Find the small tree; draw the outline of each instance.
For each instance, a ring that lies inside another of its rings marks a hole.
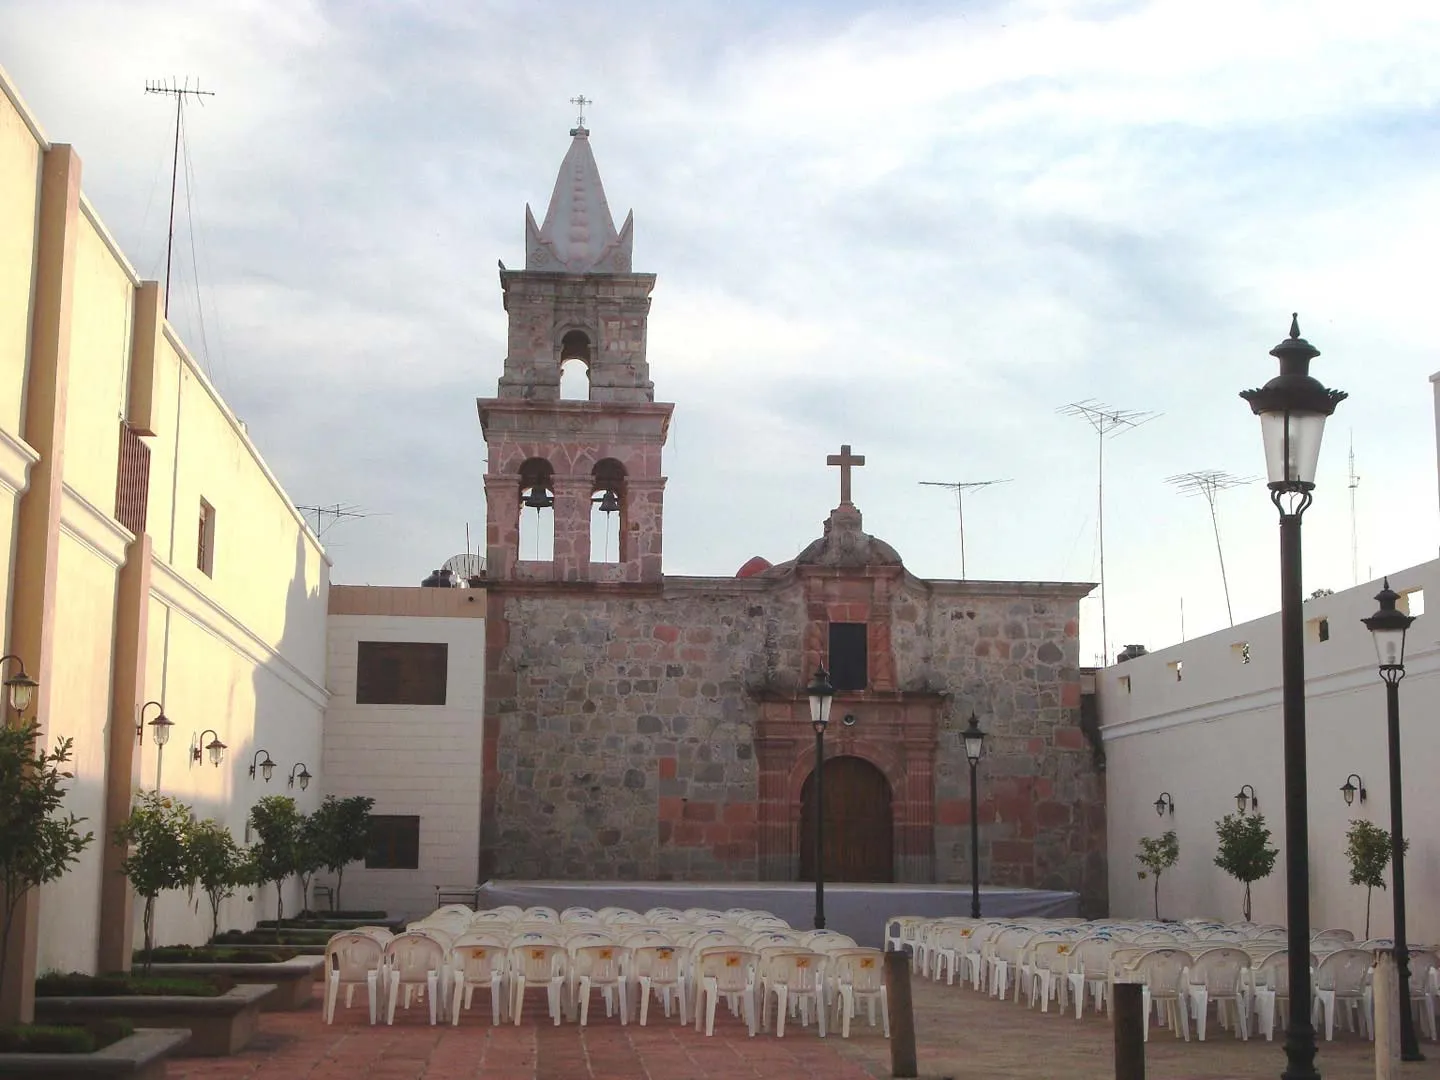
[[[187,855],[191,876],[207,894],[212,910],[212,940],[219,932],[218,923],[221,903],[239,886],[246,883],[248,855],[235,841],[228,828],[212,818],[197,823],[190,834]]]
[[[297,838],[296,873],[300,879],[302,911],[309,909],[309,888],[314,875],[324,865],[323,844],[323,834],[324,822],[320,820],[317,812],[309,815],[302,815]]]
[[[127,819],[115,829],[116,841],[129,845],[130,853],[120,866],[138,895],[144,898],[143,930],[144,938],[144,967],[148,971],[154,946],[154,910],[157,897],[163,891],[193,886],[195,879],[188,856],[194,822],[191,808],[177,800],[154,791],[141,793]]]
[[[72,739],[58,739],[50,751],[37,750],[39,723],[32,722],[21,726],[0,725],[0,890],[3,894],[3,925],[0,929],[0,980],[6,971],[10,933],[19,903],[30,889],[61,877],[78,858],[81,851],[93,840],[93,833],[80,834],[77,826],[86,819],[59,813],[65,797],[63,781],[74,778],[72,773],[61,768],[71,757]],[[0,1024],[17,1022],[18,1016],[0,1017]]]
[[[1174,866],[1178,860],[1178,840],[1174,830],[1168,830],[1160,838],[1141,837],[1140,842],[1140,850],[1135,857],[1144,868],[1138,872],[1138,878],[1144,881],[1147,877],[1153,877],[1153,892],[1155,918],[1159,920],[1158,893],[1161,875],[1164,871]]]
[[[251,809],[250,821],[259,840],[251,849],[251,856],[258,882],[273,882],[277,890],[277,937],[283,917],[283,882],[298,871],[300,836],[303,817],[298,810],[294,799],[288,796],[273,795],[261,798]]]
[[[1366,905],[1365,938],[1370,936],[1371,899],[1374,888],[1387,889],[1384,874],[1392,855],[1392,833],[1367,821],[1353,820],[1347,832],[1346,855],[1350,862],[1349,882],[1353,885],[1362,885],[1367,888]],[[1408,840],[1402,842],[1402,851],[1408,850]]]
[[[326,797],[309,819],[315,824],[316,841],[324,868],[335,875],[336,882],[332,898],[332,909],[344,910],[341,895],[344,868],[351,863],[364,859],[369,850],[370,813],[374,805],[374,799],[366,796],[351,796],[339,800],[332,795]]]
[[[1271,836],[1263,815],[1253,813],[1247,814],[1243,812],[1228,815],[1216,823],[1219,845],[1214,863],[1244,885],[1243,917],[1248,922],[1251,917],[1251,886],[1253,882],[1265,878],[1272,872],[1279,849],[1269,845]]]

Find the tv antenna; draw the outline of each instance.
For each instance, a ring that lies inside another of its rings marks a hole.
[[[934,486],[952,490],[955,494],[959,519],[959,531],[961,570],[961,580],[967,580],[966,567],[965,534],[963,507],[964,492],[982,489],[987,487],[1010,482],[1009,478],[1005,479],[974,482],[942,482],[920,481],[921,486]]]
[[[1098,444],[1097,481],[1097,523],[1101,611],[1102,621],[1102,651],[1107,664],[1111,656],[1108,637],[1108,592],[1105,579],[1103,498],[1104,446],[1107,438],[1117,434],[1123,434],[1153,420],[1161,414],[1154,412],[1118,409],[1091,399],[1066,404],[1057,410],[1060,414],[1083,418],[1096,431]]]
[[[187,98],[193,97],[197,103],[203,104],[203,97],[214,96],[214,92],[201,90],[197,79],[195,88],[190,88],[188,75],[183,84],[178,84],[174,78],[167,81],[146,81],[145,93],[171,96],[175,97],[176,113],[174,131],[174,147],[172,161],[172,175],[166,255],[166,268],[164,302],[164,315],[168,320],[168,309],[170,298],[171,267],[174,231],[174,217],[180,143],[183,126],[183,109]],[[187,192],[190,190],[187,177]]]
[[[328,530],[344,520],[362,519],[372,515],[358,505],[337,503],[332,505],[306,505],[296,504],[296,508],[304,514],[313,514],[315,522],[314,530],[317,538],[323,537]]]
[[[1202,495],[1208,504],[1211,515],[1230,627],[1234,626],[1233,614],[1218,525],[1216,499],[1218,492],[1254,482],[1257,477],[1239,477],[1217,470],[1202,470],[1169,476],[1165,481],[1186,496]],[[1182,605],[1182,641],[1183,637],[1183,609]]]
[[[1352,558],[1352,585],[1358,585],[1358,534],[1356,500],[1356,492],[1361,478],[1355,473],[1355,460],[1352,428],[1350,435],[1348,462],[1348,484],[1350,496],[1351,534]]]

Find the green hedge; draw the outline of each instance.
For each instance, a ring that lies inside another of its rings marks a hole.
[[[49,973],[36,979],[35,989],[36,997],[171,996],[215,997],[225,993],[230,987],[230,981],[211,977],[173,977],[124,974],[90,975],[73,972],[69,973]]]
[[[0,1027],[0,1053],[92,1053],[133,1034],[133,1025],[121,1020],[98,1020],[86,1026],[22,1025]]]
[[[205,946],[175,945],[159,947],[153,951],[152,961],[156,963],[275,963],[291,959],[298,954],[294,948],[276,947],[263,951]],[[132,958],[138,963],[144,960],[143,950],[136,950]]]

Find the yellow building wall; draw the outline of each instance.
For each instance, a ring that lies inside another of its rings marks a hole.
[[[66,803],[98,837],[71,872],[41,891],[38,969],[94,970],[100,918],[100,874],[106,785],[155,787],[192,804],[199,817],[216,817],[240,840],[253,800],[265,794],[293,794],[304,811],[319,803],[329,561],[246,434],[173,331],[165,326],[156,351],[146,444],[151,454],[146,527],[153,543],[143,700],[161,701],[175,726],[159,761],[148,727],[130,776],[106,776],[117,641],[138,629],[117,618],[117,575],[132,537],[114,521],[121,419],[130,407],[134,367],[137,276],[83,196],[74,252],[57,594],[52,612],[55,647],[52,673],[39,691],[51,708],[50,738],[73,737],[75,772]],[[32,453],[21,439],[30,339],[39,173],[47,142],[0,71],[0,563],[0,622],[8,642],[19,497]],[[209,930],[208,903],[179,894],[163,898],[156,927],[162,941],[202,941]],[[246,928],[274,906],[272,890],[246,890],[227,903],[223,925]],[[213,577],[195,566],[200,498],[217,510]],[[229,748],[219,769],[189,752],[205,728],[212,728]],[[270,783],[247,775],[252,754],[263,747],[280,766]],[[289,788],[285,778],[299,761],[318,777],[307,792]],[[129,733],[136,720],[123,705],[114,720]]]
[[[116,565],[66,529],[60,538],[58,567],[61,581],[55,614],[56,640],[64,644],[56,650],[53,685],[43,688],[51,700],[50,746],[66,736],[74,741],[69,769],[75,776],[67,785],[65,810],[86,819],[81,828],[97,835],[65,876],[42,887],[38,970],[85,971],[93,969],[98,936],[101,853],[107,761],[106,736],[111,696],[111,667],[115,621]]]
[[[0,91],[0,430],[18,435],[20,431],[22,397],[30,328],[30,303],[35,257],[35,220],[39,188],[40,144],[10,96]]]
[[[119,449],[119,419],[125,412],[135,278],[129,266],[115,257],[93,220],[83,214],[76,247],[64,467],[65,484],[92,504],[109,513],[114,513]]]

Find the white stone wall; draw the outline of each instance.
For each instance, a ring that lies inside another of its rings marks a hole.
[[[419,870],[368,869],[356,862],[345,871],[342,898],[345,908],[382,908],[393,914],[419,915],[433,910],[436,885],[474,885],[478,871],[484,689],[485,619],[395,615],[330,614],[328,644],[328,686],[331,696],[324,722],[322,792],[339,796],[368,795],[376,799],[373,814],[420,816]],[[445,642],[448,646],[446,706],[355,705],[357,647],[359,641]]]
[[[1285,922],[1284,770],[1281,719],[1280,621],[1278,613],[1104,669],[1096,678],[1106,750],[1111,912],[1120,917],[1151,913],[1151,882],[1136,879],[1138,839],[1174,828],[1180,843],[1180,863],[1163,877],[1160,900],[1163,917],[1216,916],[1231,920],[1241,917],[1242,887],[1214,865],[1216,821],[1236,807],[1234,796],[1243,784],[1252,784],[1280,855],[1273,875],[1254,886],[1254,920]],[[1314,929],[1343,925],[1360,934],[1364,927],[1365,889],[1349,884],[1344,835],[1352,818],[1364,818],[1387,830],[1390,822],[1385,692],[1370,635],[1360,620],[1376,611],[1379,581],[1305,603],[1311,914]],[[1435,612],[1418,618],[1407,639],[1406,676],[1400,687],[1405,829],[1412,846],[1406,861],[1410,941],[1440,942],[1440,837],[1433,823],[1440,817],[1440,791],[1433,779],[1440,756],[1440,560],[1390,574],[1391,586],[1403,594],[1421,588]],[[1390,893],[1374,891],[1371,936],[1388,936],[1392,927]],[[1351,772],[1363,777],[1369,800],[1347,807],[1340,790]],[[1153,803],[1166,790],[1178,804],[1174,816],[1157,817]],[[1328,620],[1329,640],[1318,640],[1321,618]]]

